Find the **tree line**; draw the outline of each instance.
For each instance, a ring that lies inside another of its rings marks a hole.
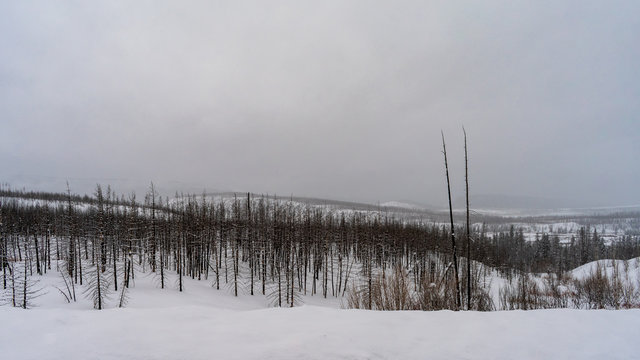
[[[320,206],[310,206],[286,199],[247,193],[224,198],[192,195],[181,195],[171,198],[159,196],[152,183],[143,199],[139,201],[135,195],[119,196],[109,187],[98,185],[92,196],[73,195],[69,189],[64,193],[39,193],[0,189],[0,251],[4,289],[9,291],[9,302],[16,306],[28,307],[33,288],[29,280],[54,269],[61,273],[66,287],[58,290],[70,301],[76,300],[79,286],[97,309],[103,308],[106,294],[117,294],[118,304],[124,307],[132,280],[141,272],[155,274],[160,288],[168,287],[168,273],[177,276],[177,290],[184,291],[184,277],[211,282],[215,289],[227,289],[237,296],[240,292],[266,296],[275,306],[294,306],[302,295],[329,297],[350,297],[358,307],[378,308],[385,294],[380,290],[395,274],[404,274],[404,279],[422,292],[424,309],[451,308],[486,308],[478,267],[480,263],[499,269],[507,274],[522,272],[554,272],[559,274],[587,262],[602,258],[625,259],[640,256],[640,242],[638,236],[627,236],[621,241],[605,245],[597,232],[587,227],[581,229],[570,243],[561,243],[558,238],[544,234],[536,241],[526,241],[521,230],[512,228],[508,231],[487,235],[482,227],[453,226],[460,241],[457,246],[465,261],[454,261],[451,226],[423,221],[411,221],[374,211],[336,211]],[[31,202],[24,199],[39,199],[48,201]]]

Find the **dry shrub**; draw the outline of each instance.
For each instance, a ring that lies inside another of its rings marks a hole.
[[[346,303],[346,308],[381,310],[429,310],[456,309],[455,292],[455,283],[451,266],[445,266],[434,262],[426,271],[419,276],[419,280],[415,281],[409,275],[408,270],[400,265],[395,266],[393,270],[373,277],[370,289],[368,283],[355,287],[350,288],[347,294]],[[494,310],[494,304],[487,292],[481,287],[477,277],[473,277],[476,281],[472,284],[471,309],[482,311]]]
[[[537,283],[533,280],[529,274],[525,273],[518,278],[516,285],[509,285],[500,289],[500,300],[501,308],[505,310],[514,310],[518,309],[525,310],[541,309],[548,308],[547,300],[544,292]]]
[[[634,303],[637,305],[638,299],[633,296],[635,292],[633,284],[629,284],[625,287],[622,282],[617,264],[613,263],[613,273],[611,277],[608,276],[604,267],[598,262],[595,270],[590,273],[587,277],[581,280],[574,280],[573,286],[574,288],[574,305],[579,308],[600,309],[611,308],[618,309],[623,306],[628,307],[632,307]]]
[[[356,288],[351,288],[348,292],[346,301],[348,308],[379,310],[411,310],[415,309],[415,302],[412,297],[413,289],[408,273],[404,268],[398,265],[393,271],[373,277],[370,292],[368,284],[362,285]]]

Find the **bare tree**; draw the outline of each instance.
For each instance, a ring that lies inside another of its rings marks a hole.
[[[104,308],[106,300],[107,300],[110,294],[110,290],[108,280],[108,276],[101,271],[101,266],[98,264],[96,264],[93,270],[92,270],[84,292],[85,297],[92,301],[95,309],[100,310]]]
[[[470,265],[471,251],[470,216],[469,203],[469,187],[468,164],[467,139],[466,131],[463,126],[464,140],[465,164],[465,173],[466,215],[466,229],[467,251],[466,258],[467,280],[467,310],[470,310],[471,304],[471,269]]]
[[[443,150],[444,158],[448,193],[449,210],[451,230],[451,234],[452,250],[455,281],[456,291],[456,306],[458,310],[461,304],[459,280],[457,259],[456,248],[455,231],[453,218],[452,207],[451,193],[450,186],[450,180],[449,175],[445,140],[443,132],[442,135]]]

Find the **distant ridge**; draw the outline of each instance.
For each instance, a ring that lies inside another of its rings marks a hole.
[[[388,202],[381,203],[380,206],[385,207],[403,208],[413,210],[421,210],[421,211],[434,209],[433,208],[433,207],[418,203],[409,201],[386,201]]]
[[[546,209],[585,208],[599,206],[602,204],[595,204],[584,201],[577,201],[560,198],[548,198],[542,197],[524,196],[497,194],[481,194],[470,196],[471,208],[496,209],[531,209],[535,210]],[[465,200],[463,196],[454,200],[454,207],[459,208],[465,207]]]

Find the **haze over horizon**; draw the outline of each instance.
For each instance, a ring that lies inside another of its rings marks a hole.
[[[298,1],[238,1],[234,2],[196,1],[186,4],[166,1],[142,2],[111,1],[79,2],[20,1],[0,4],[0,181],[41,190],[64,191],[60,186],[68,178],[75,192],[91,192],[95,182],[110,183],[117,192],[144,191],[151,180],[168,191],[226,190],[315,197],[376,203],[397,199],[437,205],[447,202],[440,130],[446,135],[454,199],[464,195],[463,125],[469,136],[471,190],[474,195],[492,194],[551,199],[573,206],[636,205],[640,203],[640,26],[640,3],[632,1],[493,2],[399,1],[390,3],[366,1],[309,3]]]

